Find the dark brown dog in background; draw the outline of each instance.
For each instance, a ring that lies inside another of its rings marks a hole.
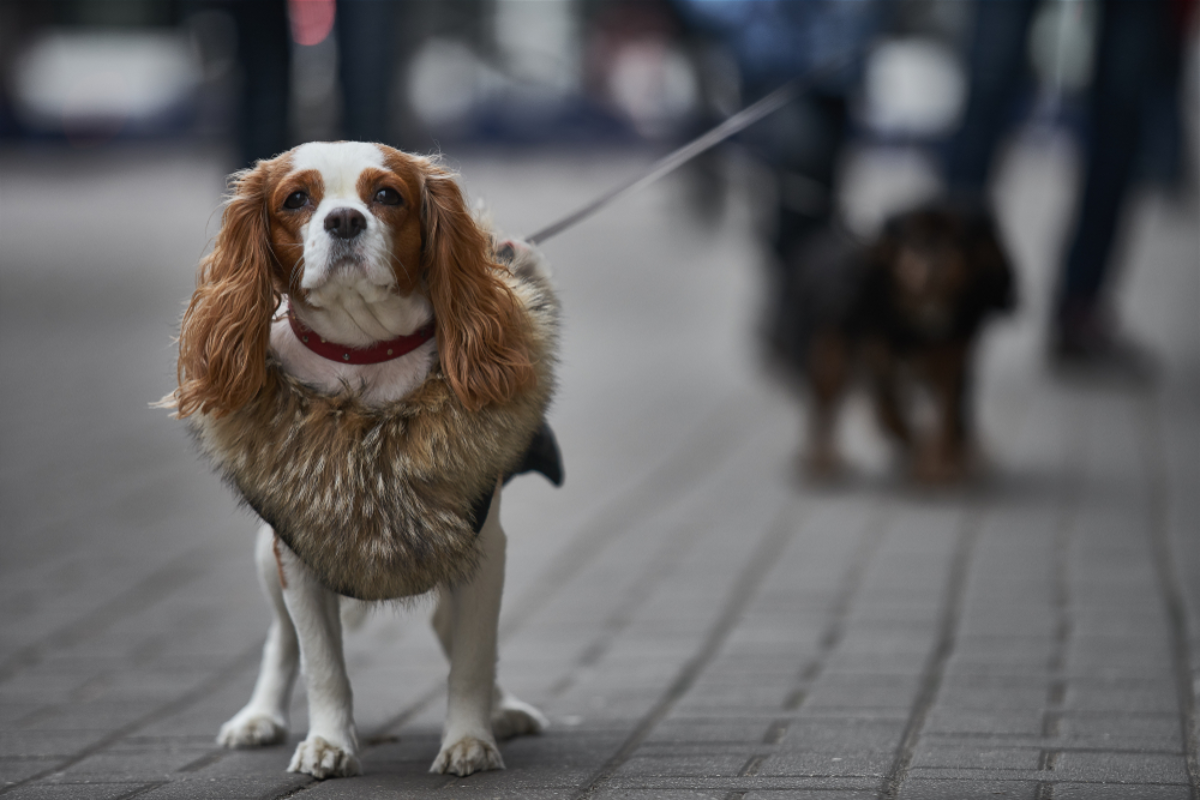
[[[840,232],[816,236],[793,257],[772,342],[784,362],[807,382],[811,397],[805,465],[811,477],[824,478],[836,474],[843,465],[834,442],[838,411],[856,372],[867,378],[879,424],[903,452],[915,478],[924,483],[952,483],[969,475],[974,444],[971,429],[971,379],[973,352],[983,323],[994,314],[1014,309],[1014,275],[990,214],[980,206],[939,200],[899,214],[887,221],[877,239],[865,245]],[[915,400],[923,391],[933,412],[930,425],[918,426]]]

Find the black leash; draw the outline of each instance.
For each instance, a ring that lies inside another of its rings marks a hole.
[[[817,68],[788,82],[761,99],[740,111],[704,134],[659,160],[644,174],[617,186],[572,213],[526,237],[525,241],[533,245],[539,244],[590,216],[611,203],[627,196],[666,175],[716,145],[799,97],[807,87],[810,78],[816,73],[835,68],[840,65],[840,58],[837,64]]]

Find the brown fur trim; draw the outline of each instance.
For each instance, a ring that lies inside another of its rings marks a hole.
[[[368,407],[352,389],[328,396],[299,383],[269,360],[266,385],[248,404],[223,416],[202,412],[191,417],[193,434],[216,467],[328,588],[345,595],[368,600],[407,597],[470,578],[479,559],[472,515],[473,503],[494,489],[498,479],[518,465],[542,420],[552,393],[558,304],[531,251],[508,271],[496,270],[519,302],[537,380],[508,400],[470,411],[452,389],[440,365],[409,396],[381,407]]]

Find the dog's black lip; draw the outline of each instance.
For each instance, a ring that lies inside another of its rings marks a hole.
[[[334,239],[327,262],[328,268],[331,272],[343,270],[359,268],[363,266],[367,259],[361,248],[355,243],[348,241]]]

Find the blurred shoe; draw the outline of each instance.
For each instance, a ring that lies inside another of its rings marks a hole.
[[[1083,329],[1060,326],[1050,350],[1050,365],[1058,376],[1069,379],[1141,387],[1153,385],[1159,371],[1156,360],[1150,351],[1138,343],[1115,334],[1110,328],[1093,326]]]

